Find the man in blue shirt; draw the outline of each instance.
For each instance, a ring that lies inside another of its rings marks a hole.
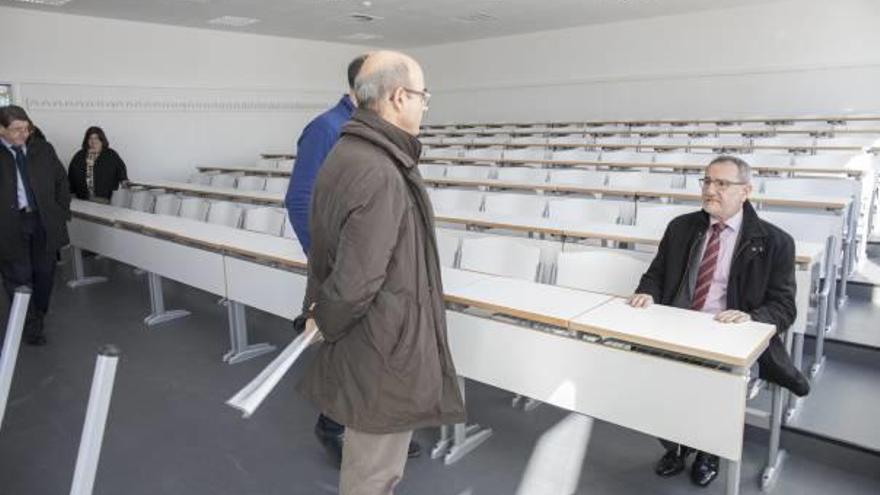
[[[326,157],[337,141],[341,128],[350,118],[356,106],[356,101],[353,94],[354,81],[367,55],[360,55],[348,65],[348,74],[349,92],[341,97],[337,105],[313,119],[303,130],[297,142],[296,158],[291,178],[285,198],[285,203],[291,223],[304,252],[308,254],[310,245],[309,224],[309,209],[313,186],[321,165]]]
[[[341,98],[337,105],[313,119],[303,130],[297,142],[297,155],[285,199],[285,205],[293,228],[304,252],[308,255],[310,247],[309,220],[309,210],[313,187],[320,167],[338,139],[341,128],[349,120],[357,105],[353,90],[355,79],[368,55],[359,56],[350,62],[347,71],[349,92]],[[315,434],[335,460],[338,466],[341,461],[344,426],[321,414],[315,427]],[[417,443],[411,442],[408,453],[410,457],[417,457],[422,451]]]

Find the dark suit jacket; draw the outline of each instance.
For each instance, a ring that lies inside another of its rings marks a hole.
[[[744,205],[741,232],[737,241],[729,276],[727,291],[727,307],[748,313],[753,320],[774,325],[777,332],[768,349],[759,360],[762,376],[775,376],[775,371],[791,363],[779,336],[794,322],[796,315],[795,292],[795,251],[793,238],[781,229],[759,218],[751,204],[747,201]],[[688,283],[690,271],[698,269],[701,245],[710,222],[709,215],[702,210],[677,217],[669,223],[659,246],[657,254],[648,270],[642,277],[636,292],[650,294],[657,303],[688,308],[692,297]]]
[[[99,154],[94,167],[94,193],[96,197],[109,199],[113,191],[119,188],[120,182],[128,180],[126,166],[120,156],[113,149],[109,148],[104,150]],[[80,199],[89,199],[86,178],[86,151],[80,149],[71,160],[68,171],[68,175],[71,193]]]
[[[48,251],[53,252],[68,243],[67,222],[70,217],[70,197],[66,172],[53,147],[48,142],[32,138],[27,145],[27,167],[30,185],[34,193],[38,209],[39,217],[46,232]],[[0,145],[0,238],[0,260],[13,260],[23,258],[26,252],[22,238],[19,234],[21,215],[18,210],[17,195],[17,176],[14,155],[4,146]]]

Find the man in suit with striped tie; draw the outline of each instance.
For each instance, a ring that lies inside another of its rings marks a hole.
[[[760,376],[803,396],[809,392],[809,383],[801,372],[793,365],[780,336],[795,321],[795,252],[793,239],[781,229],[759,218],[748,199],[752,190],[750,165],[738,157],[720,156],[710,162],[702,179],[702,210],[674,218],[667,227],[655,258],[629,302],[633,307],[646,307],[654,302],[714,314],[717,321],[734,324],[752,320],[776,325],[777,334],[759,360]],[[683,472],[687,457],[694,451],[688,447],[661,440],[667,451],[654,468],[658,475],[668,477]],[[698,451],[691,472],[691,479],[697,486],[707,486],[718,474],[719,460],[716,456]]]

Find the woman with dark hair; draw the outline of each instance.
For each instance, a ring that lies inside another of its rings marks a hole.
[[[86,131],[81,149],[72,157],[68,171],[68,175],[71,191],[77,198],[102,202],[108,202],[113,191],[128,182],[126,166],[120,156],[111,148],[104,132],[101,128],[92,126]]]

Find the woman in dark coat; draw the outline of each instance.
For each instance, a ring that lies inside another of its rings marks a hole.
[[[90,127],[86,132],[83,140],[82,148],[72,157],[68,171],[68,175],[71,191],[77,198],[102,202],[109,202],[112,192],[128,181],[126,166],[120,156],[111,148],[104,132],[100,127]]]

